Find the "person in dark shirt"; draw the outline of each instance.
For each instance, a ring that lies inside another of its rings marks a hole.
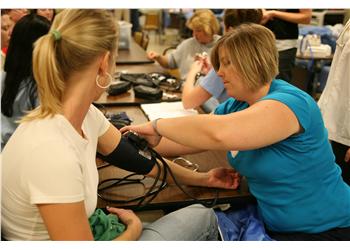
[[[282,79],[286,81],[290,82],[292,77],[292,68],[294,67],[297,49],[298,29],[298,24],[309,24],[311,20],[311,9],[286,9],[284,10],[263,10],[263,18],[261,23],[263,24],[273,32],[276,38],[276,44],[279,54],[279,73],[276,78]]]

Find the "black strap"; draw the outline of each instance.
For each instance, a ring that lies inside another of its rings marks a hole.
[[[125,204],[133,202],[138,201],[137,208],[139,209],[144,207],[148,205],[158,194],[166,185],[166,178],[169,174],[173,178],[174,182],[179,188],[180,190],[194,201],[201,204],[206,207],[210,208],[216,205],[218,197],[218,189],[215,189],[215,198],[210,201],[202,201],[193,196],[183,189],[176,179],[171,169],[164,159],[155,151],[155,150],[148,148],[153,157],[161,162],[163,166],[163,175],[161,183],[159,187],[156,187],[160,177],[162,168],[157,160],[156,165],[158,168],[158,172],[152,185],[149,189],[146,194],[133,198],[126,200],[122,200],[110,199],[106,197],[101,192],[114,187],[124,185],[144,185],[142,181],[146,178],[144,176],[140,178],[134,178],[139,174],[131,174],[122,178],[117,178],[107,179],[99,183],[98,188],[98,195],[102,200],[113,203]],[[113,182],[108,185],[102,186],[108,182]],[[108,165],[102,165],[99,169],[103,167],[110,166]]]

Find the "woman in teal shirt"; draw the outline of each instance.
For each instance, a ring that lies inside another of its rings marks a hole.
[[[304,92],[284,81],[274,79],[278,72],[278,57],[274,36],[271,31],[262,26],[254,24],[244,24],[222,38],[213,49],[211,58],[214,68],[222,79],[228,94],[232,97],[218,107],[213,115],[201,115],[188,117],[157,120],[143,125],[126,127],[123,131],[132,130],[146,137],[152,145],[158,145],[157,149],[166,156],[197,152],[205,150],[227,150],[229,163],[242,175],[246,177],[252,194],[256,197],[259,211],[271,237],[278,240],[350,240],[350,187],[342,180],[340,167],[336,164],[319,108],[313,99]]]

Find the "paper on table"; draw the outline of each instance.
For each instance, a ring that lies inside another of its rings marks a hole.
[[[141,107],[150,120],[153,120],[159,118],[168,118],[184,116],[199,114],[196,110],[192,109],[187,109],[187,110],[183,108],[182,102],[162,102],[160,103],[146,104],[142,104]]]

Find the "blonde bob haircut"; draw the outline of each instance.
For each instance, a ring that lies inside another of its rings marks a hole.
[[[192,30],[197,29],[201,29],[208,35],[213,36],[214,34],[218,34],[218,33],[220,29],[220,25],[216,17],[212,11],[207,9],[202,9],[204,10],[196,10],[192,17],[187,21],[187,27]]]
[[[275,43],[275,36],[270,30],[261,25],[252,23],[250,24],[243,24],[236,27],[230,32],[223,36],[216,44],[212,50],[211,55],[211,61],[215,70],[218,71],[220,67],[220,60],[219,49],[223,48],[230,62],[236,69],[240,75],[241,79],[246,83],[248,88],[253,91],[257,90],[262,86],[271,82],[278,73],[278,52]]]
[[[106,10],[99,10],[87,9],[83,10],[75,9],[65,9],[56,16],[48,34],[40,38],[34,45],[33,58],[33,71],[37,86],[40,102],[40,106],[35,109],[22,119],[22,122],[54,115],[62,112],[62,99],[65,89],[65,83],[70,77],[72,73],[82,71],[90,65],[100,56],[107,52],[111,52],[111,56],[115,54],[117,48],[118,30],[110,12]]]

